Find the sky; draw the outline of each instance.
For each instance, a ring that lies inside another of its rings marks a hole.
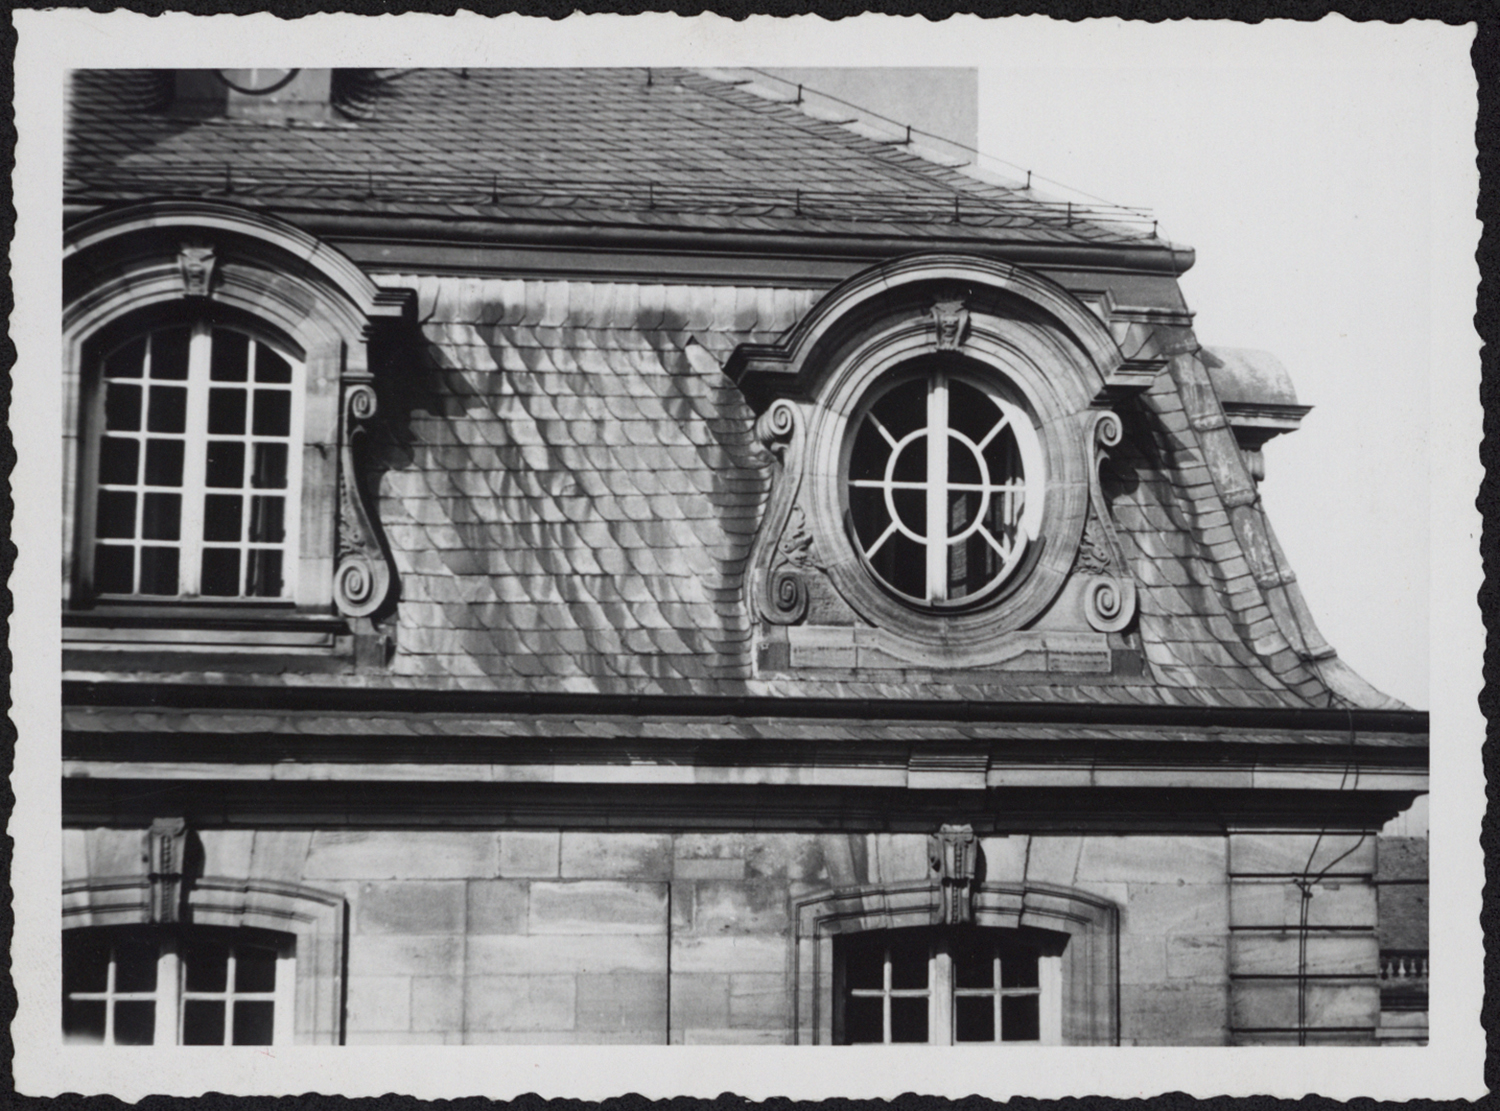
[[[1302,403],[1314,406],[1299,430],[1267,444],[1263,502],[1322,631],[1347,663],[1378,688],[1418,708],[1429,706],[1429,499],[1434,341],[1434,322],[1436,269],[1455,260],[1435,257],[1434,234],[1434,193],[1435,94],[1428,57],[1382,25],[1374,35],[1341,20],[1332,37],[1306,26],[1197,25],[1192,50],[1174,49],[1173,29],[1094,25],[1065,64],[981,66],[979,149],[1112,202],[1153,207],[1165,238],[1196,248],[1197,262],[1180,280],[1201,344],[1268,350],[1287,366]],[[1011,174],[1014,168],[986,159],[987,168]],[[1072,194],[1043,183],[1061,199]]]

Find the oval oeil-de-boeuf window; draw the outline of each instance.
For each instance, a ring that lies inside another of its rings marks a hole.
[[[847,451],[847,497],[854,544],[869,569],[886,588],[908,603],[941,608],[975,605],[994,593],[1017,568],[1040,523],[1044,485],[1042,451],[1029,414],[1000,383],[940,370],[916,376],[898,375],[878,384],[854,414]]]

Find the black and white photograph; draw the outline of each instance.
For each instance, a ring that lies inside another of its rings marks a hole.
[[[1479,760],[1478,360],[1472,27],[1093,23],[698,18],[162,17],[20,12],[17,489],[17,1083],[22,1092],[664,1095],[1302,1095],[1447,1098],[1480,1095]]]

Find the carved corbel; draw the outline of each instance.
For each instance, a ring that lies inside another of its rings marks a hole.
[[[178,261],[185,297],[208,297],[211,293],[211,286],[216,260],[215,248],[207,242],[188,242],[180,245]]]
[[[973,923],[973,888],[977,878],[979,849],[972,826],[943,824],[937,832],[928,836],[929,871],[932,879],[937,883],[940,897],[935,924],[944,925]]]
[[[334,599],[340,612],[351,618],[369,617],[387,601],[394,579],[391,564],[374,522],[375,515],[359,477],[360,445],[378,406],[377,396],[367,376],[348,376],[344,381],[342,436],[340,450],[338,558],[334,578]]]
[[[184,871],[183,864],[187,833],[185,819],[179,818],[155,819],[147,832],[145,851],[148,887],[148,921],[153,924],[172,924],[181,920]]]
[[[764,524],[757,537],[751,558],[751,582],[757,612],[768,623],[784,625],[795,624],[805,619],[809,601],[806,575],[817,566],[814,542],[796,498],[800,489],[803,449],[803,418],[794,402],[779,398],[756,420],[756,434],[774,458],[774,471],[771,496]]]
[[[1091,627],[1100,632],[1117,632],[1127,627],[1136,613],[1136,585],[1130,576],[1122,547],[1102,491],[1100,472],[1110,449],[1120,444],[1123,434],[1123,425],[1118,415],[1110,411],[1092,411],[1087,418],[1092,457],[1089,469],[1090,509],[1078,555],[1075,560],[1075,571],[1085,576],[1082,605],[1085,617]]]
[[[936,346],[939,351],[955,351],[960,348],[966,336],[969,323],[969,311],[964,301],[956,298],[947,298],[935,302],[932,307],[932,314],[936,335]]]

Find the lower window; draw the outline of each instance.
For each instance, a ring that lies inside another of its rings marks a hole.
[[[144,1045],[267,1045],[290,1042],[295,981],[292,937],[268,931],[205,927],[167,928],[75,928],[63,934],[63,1036],[67,1044]]]
[[[885,929],[835,938],[836,996],[834,1036],[840,1044],[879,1043],[1009,1043],[1060,1044],[1060,946],[1032,931],[975,927]]]

